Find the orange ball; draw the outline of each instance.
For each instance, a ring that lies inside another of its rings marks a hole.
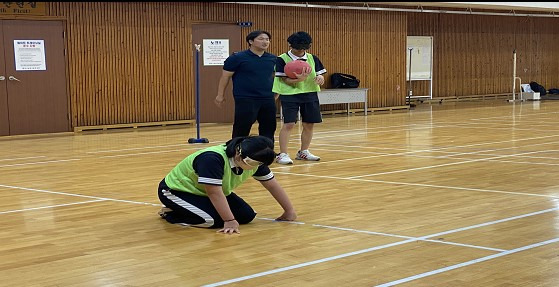
[[[306,61],[298,60],[288,62],[285,66],[284,69],[285,74],[290,78],[295,79],[297,78],[295,74],[295,73],[300,74],[303,72],[304,68],[310,68],[310,66]]]

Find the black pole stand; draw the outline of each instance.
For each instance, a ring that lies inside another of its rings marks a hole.
[[[408,48],[409,52],[409,66],[408,81],[409,79],[408,88],[408,103],[411,109],[412,108],[416,106],[416,105],[412,103],[411,104],[412,88],[412,83],[411,74],[412,68],[411,70],[412,60],[412,52],[413,48]]]
[[[195,88],[196,100],[195,98],[196,114],[197,138],[190,138],[187,143],[209,143],[209,140],[206,138],[200,138],[200,121],[199,92],[199,60],[200,44],[195,44],[196,51],[195,72],[196,83]]]

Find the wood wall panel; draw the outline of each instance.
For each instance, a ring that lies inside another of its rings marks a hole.
[[[513,50],[517,51],[517,76],[521,78],[524,84],[535,80],[548,88],[559,86],[558,67],[559,50],[554,47],[553,40],[559,33],[559,19],[554,18],[466,15],[434,14],[410,13],[408,17],[408,34],[418,36],[434,36],[433,97],[440,97],[491,94],[512,93],[513,59]],[[428,82],[414,82],[414,95],[428,95]]]
[[[193,58],[191,32],[191,23],[252,21],[253,27],[244,29],[243,37],[252,30],[263,29],[272,33],[271,53],[280,54],[287,50],[286,38],[295,31],[306,30],[313,36],[314,42],[310,52],[319,56],[330,73],[341,72],[356,75],[361,81],[361,86],[369,89],[369,108],[405,105],[406,92],[405,67],[407,35],[434,35],[434,96],[438,97],[511,92],[512,50],[516,47],[518,54],[518,74],[525,82],[529,80],[537,81],[550,88],[559,86],[557,81],[559,53],[553,42],[559,32],[558,19],[492,16],[415,13],[250,5],[203,2],[191,3],[167,2],[86,2],[82,3],[62,2],[49,2],[49,15],[67,18],[70,94],[73,127],[80,126],[195,119]],[[414,95],[427,94],[426,82],[414,82]],[[344,106],[323,107],[333,110]]]
[[[181,3],[97,2],[71,3],[48,3],[51,16],[67,17],[71,108],[73,126],[80,126],[195,119],[193,60],[191,37],[191,24],[195,22],[225,22],[250,21],[255,24],[244,33],[242,43],[247,33],[256,29],[263,29],[272,33],[271,53],[280,54],[287,50],[286,38],[295,31],[306,30],[313,36],[314,42],[311,51],[320,57],[330,74],[334,72],[343,72],[356,75],[361,81],[362,87],[370,88],[369,107],[395,106],[404,104],[404,89],[397,89],[405,84],[403,76],[405,65],[401,51],[405,46],[406,18],[404,13],[282,7],[215,3]],[[343,107],[334,106],[330,109]]]
[[[194,112],[192,58],[190,47],[190,26],[181,15],[186,15],[182,3],[127,3],[85,2],[83,3],[53,3],[50,10],[53,15],[67,17],[70,86],[73,126],[80,126],[192,119]]]

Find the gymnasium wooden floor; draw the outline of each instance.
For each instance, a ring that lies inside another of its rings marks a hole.
[[[281,214],[281,208],[257,182],[251,180],[236,191],[259,212],[254,222],[242,226],[240,235],[223,235],[211,230],[170,225],[156,215],[160,205],[155,193],[158,183],[183,157],[205,145],[187,143],[188,138],[197,136],[195,126],[189,125],[161,128],[127,129],[76,134],[28,136],[0,138],[0,286],[400,286],[559,286],[559,101],[508,103],[503,100],[477,101],[418,105],[414,110],[385,113],[325,116],[323,124],[317,125],[311,151],[323,158],[320,162],[296,162],[293,166],[272,165],[272,170],[293,201],[299,215],[298,222],[287,223],[270,220]],[[231,125],[207,125],[202,127],[202,136],[210,139],[212,145],[227,141]],[[290,144],[292,154],[298,149],[298,136],[293,132]]]

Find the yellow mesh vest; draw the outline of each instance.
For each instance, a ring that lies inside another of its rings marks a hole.
[[[282,95],[292,95],[311,92],[316,92],[320,91],[320,86],[314,82],[316,76],[315,65],[313,57],[310,53],[307,53],[307,61],[311,68],[311,72],[305,81],[297,83],[291,85],[286,83],[280,78],[284,78],[275,76],[273,87],[273,92]],[[279,56],[287,63],[293,61],[290,56],[285,53]]]
[[[219,145],[206,148],[198,151],[190,155],[183,160],[174,168],[173,168],[165,178],[166,183],[172,190],[187,192],[197,195],[203,196],[207,196],[204,186],[198,183],[198,176],[194,171],[192,165],[196,156],[205,151],[212,151],[221,155],[225,161],[224,172],[224,176],[222,182],[222,188],[223,192],[227,197],[237,187],[243,182],[254,174],[258,169],[244,170],[241,175],[236,175],[232,172],[230,163],[225,151],[226,145]]]

